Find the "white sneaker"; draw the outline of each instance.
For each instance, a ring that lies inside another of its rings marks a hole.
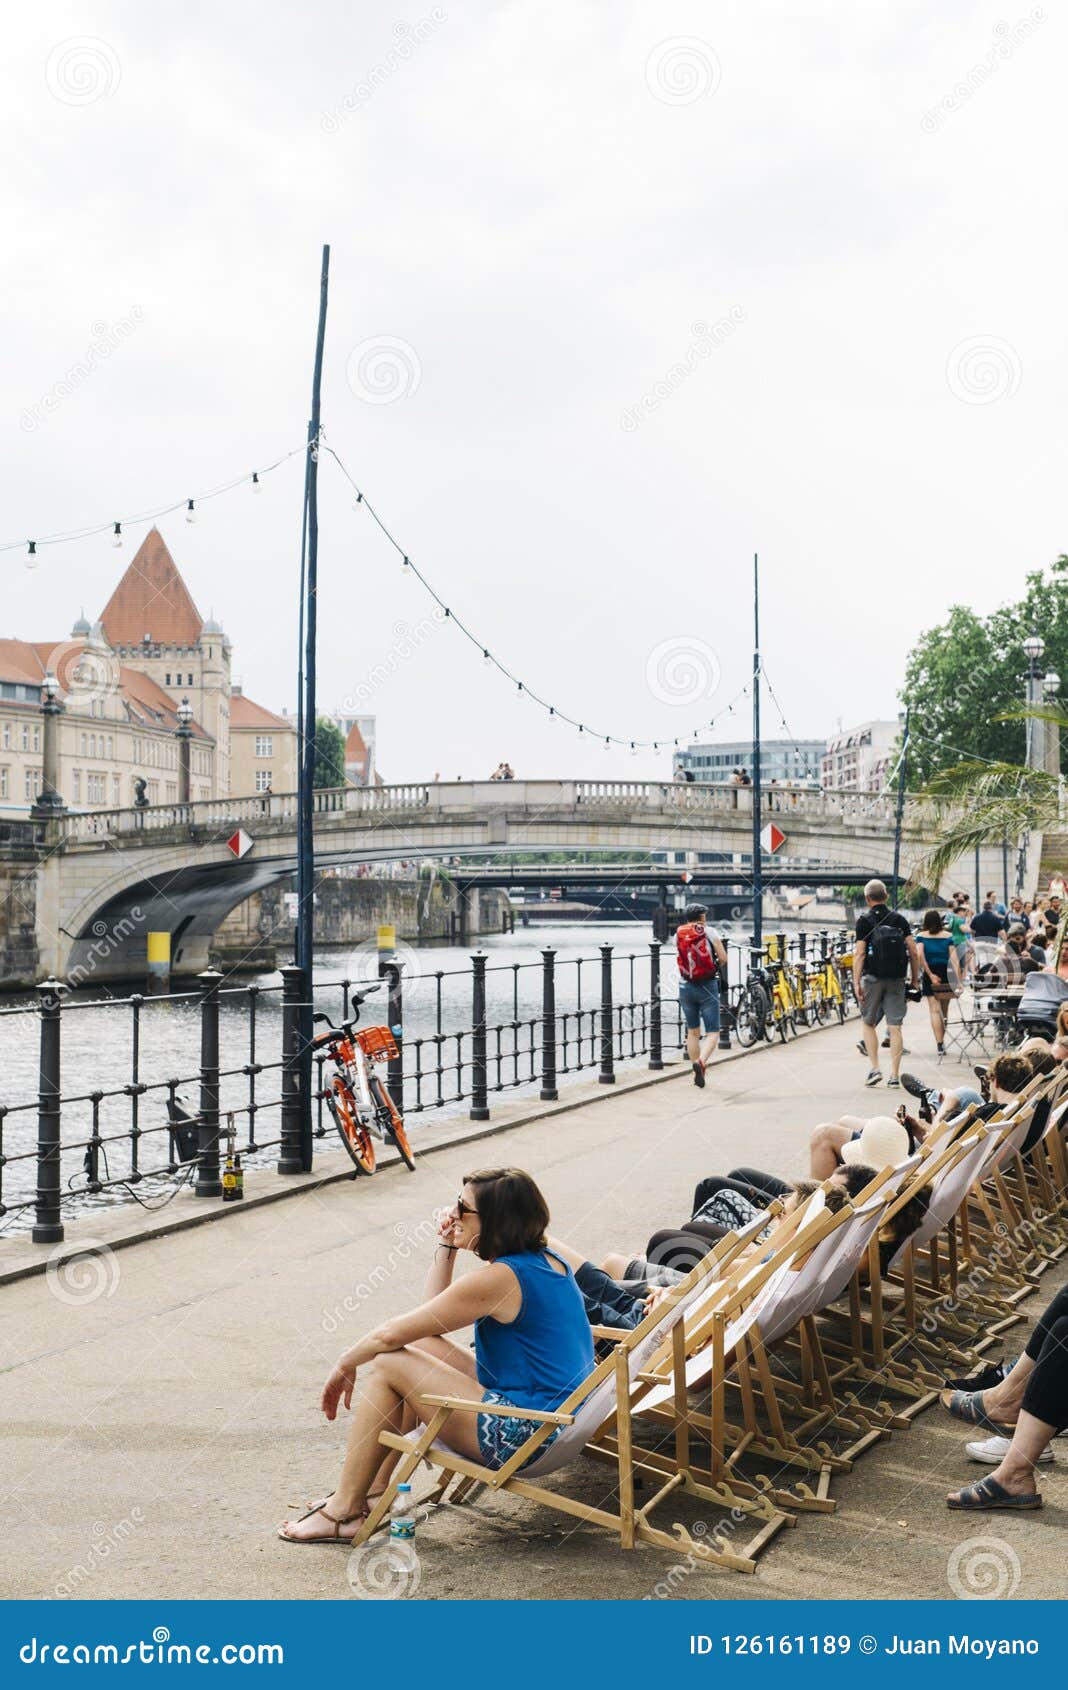
[[[966,1452],[970,1460],[995,1466],[999,1465],[1011,1448],[1011,1440],[1003,1436],[995,1434],[986,1439],[969,1442],[966,1446]],[[1054,1461],[1052,1449],[1048,1445],[1036,1459],[1036,1464],[1048,1464]]]
[[[883,1075],[879,1068],[870,1070],[865,1082],[866,1087],[872,1087],[882,1082]]]

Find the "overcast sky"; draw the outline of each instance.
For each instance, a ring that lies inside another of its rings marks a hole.
[[[51,5],[9,13],[6,30],[5,335],[1,538],[14,540],[148,510],[240,477],[301,443],[306,429],[322,241],[333,247],[322,413],[327,436],[408,550],[454,608],[529,686],[602,732],[683,742],[738,695],[751,667],[750,559],[761,552],[766,668],[795,735],[893,713],[909,645],[956,600],[989,611],[1068,545],[1064,516],[1066,248],[1062,172],[1066,13],[1020,6],[671,3],[378,4]],[[386,779],[485,774],[507,757],[520,775],[655,776],[667,757],[598,749],[545,718],[445,625],[326,461],[321,472],[320,706],[374,710]],[[301,471],[298,457],[253,494],[245,488],[159,524],[204,616],[213,607],[235,643],[235,679],[268,706],[294,705]],[[133,525],[123,552],[101,537],[42,551],[37,570],[9,551],[2,634],[62,637],[81,608],[96,617],[147,524]]]

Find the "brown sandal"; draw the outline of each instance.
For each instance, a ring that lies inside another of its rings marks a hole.
[[[351,1547],[353,1539],[341,1537],[341,1527],[350,1523],[364,1519],[367,1513],[366,1509],[357,1514],[339,1520],[320,1505],[309,1509],[293,1523],[300,1523],[318,1512],[333,1525],[333,1532],[329,1534],[321,1534],[311,1537],[293,1537],[282,1526],[278,1530],[278,1537],[284,1541],[300,1545],[333,1544],[344,1544]]]

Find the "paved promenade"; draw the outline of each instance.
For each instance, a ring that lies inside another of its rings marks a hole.
[[[3,1285],[1,1471],[7,1546],[1,1594],[8,1597],[348,1597],[346,1550],[297,1548],[278,1541],[273,1528],[303,1500],[324,1494],[336,1472],[346,1426],[326,1424],[317,1408],[318,1392],[337,1351],[373,1319],[417,1302],[432,1236],[432,1210],[453,1199],[465,1171],[508,1161],[530,1168],[547,1191],[555,1231],[595,1257],[611,1247],[641,1246],[651,1229],[684,1217],[696,1178],[747,1161],[790,1175],[804,1173],[810,1126],[845,1110],[879,1113],[903,1094],[865,1091],[853,1023],[717,1066],[703,1094],[684,1075],[524,1125],[483,1143],[452,1146],[424,1160],[415,1176],[391,1166],[370,1181],[336,1183],[125,1249],[55,1275]],[[950,1597],[947,1564],[963,1541],[993,1537],[1019,1560],[1018,1597],[1062,1597],[1067,1458],[1041,1477],[1048,1505],[1039,1515],[955,1517],[944,1509],[944,1492],[977,1471],[963,1457],[964,1432],[935,1408],[869,1453],[834,1485],[838,1514],[802,1517],[798,1529],[780,1533],[752,1578],[709,1569],[689,1574],[666,1553],[644,1547],[625,1555],[601,1532],[517,1500],[488,1497],[463,1510],[438,1509],[419,1529],[419,1599],[531,1597]],[[908,1031],[913,1069],[934,1071],[930,1032],[914,1013]],[[604,1495],[605,1469],[583,1462],[578,1483],[588,1501]],[[1063,1276],[1047,1274],[1028,1308],[1037,1313]],[[700,1508],[683,1497],[675,1515],[693,1525]]]

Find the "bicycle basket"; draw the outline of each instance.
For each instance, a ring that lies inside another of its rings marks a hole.
[[[363,1029],[356,1029],[355,1040],[368,1058],[374,1062],[395,1058],[398,1054],[398,1048],[389,1028],[384,1026],[374,1026]]]

